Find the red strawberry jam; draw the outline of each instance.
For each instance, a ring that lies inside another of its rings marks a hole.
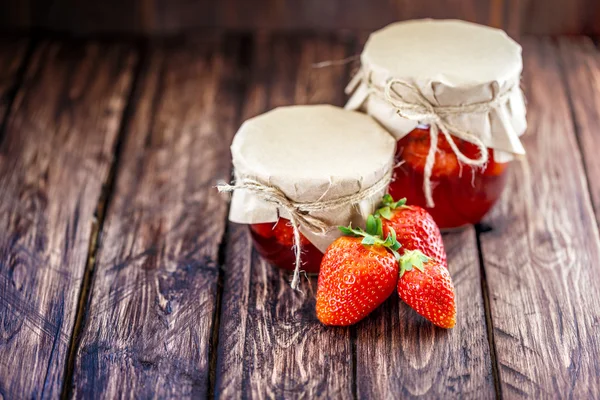
[[[283,269],[293,271],[295,266],[294,239],[293,228],[287,219],[281,219],[275,223],[265,223],[251,224],[250,229],[255,248],[261,256],[271,263]],[[304,235],[300,234],[302,255],[302,269],[308,273],[318,273],[323,255]]]
[[[493,158],[493,150],[489,150],[489,160],[485,169],[477,168],[461,165],[444,136],[440,134],[438,138],[438,147],[431,176],[432,192],[435,207],[428,208],[423,190],[424,170],[430,143],[429,129],[417,128],[397,142],[396,161],[402,164],[395,168],[393,180],[388,191],[395,199],[406,197],[408,204],[414,204],[426,208],[440,228],[454,228],[469,224],[478,223],[491,208],[500,196],[506,181],[506,171],[508,164],[495,162]],[[479,149],[473,144],[453,137],[454,142],[463,154],[472,159],[479,159]]]

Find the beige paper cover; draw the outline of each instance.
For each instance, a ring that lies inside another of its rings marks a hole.
[[[367,115],[328,105],[282,107],[246,121],[237,132],[231,147],[236,180],[242,177],[255,179],[265,184],[277,187],[290,199],[297,202],[310,202],[330,200],[354,194],[372,186],[387,176],[392,168],[396,141],[383,128]],[[299,230],[318,248],[323,252],[334,239],[340,236],[337,226],[344,225],[363,226],[367,216],[372,212],[387,189],[383,189],[357,204],[311,213],[331,227],[326,234],[321,235],[311,232],[301,225]],[[247,224],[277,221],[279,216],[290,219],[285,210],[263,200],[250,191],[239,189],[233,193],[229,218],[234,222]]]
[[[521,47],[501,30],[457,20],[439,20],[425,19],[394,23],[370,35],[361,56],[361,67],[356,78],[348,86],[347,91],[351,96],[345,108],[353,110],[361,109],[376,119],[398,139],[404,137],[420,123],[399,116],[393,106],[369,89],[369,83],[375,87],[384,87],[390,79],[399,79],[416,87],[431,104],[437,106],[457,106],[490,101],[494,95],[510,91],[506,102],[488,113],[477,113],[447,116],[451,124],[478,137],[487,147],[514,154],[525,154],[519,138],[527,129],[525,100],[519,85],[522,68]],[[403,97],[410,98],[411,92],[403,92],[403,87],[393,87]]]

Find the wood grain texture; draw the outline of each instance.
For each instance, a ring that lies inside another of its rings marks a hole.
[[[89,398],[101,393],[108,398],[162,398],[203,397],[207,395],[210,344],[217,294],[219,245],[224,232],[227,203],[213,188],[218,180],[228,180],[230,175],[229,144],[235,128],[240,94],[238,57],[241,43],[237,38],[203,36],[172,44],[157,44],[149,49],[121,155],[115,189],[108,209],[99,247],[90,304],[77,354],[73,381],[75,398]]]
[[[350,398],[352,394],[352,362],[350,330],[346,328],[328,328],[321,325],[316,318],[314,309],[315,305],[316,277],[302,280],[301,293],[293,291],[289,285],[290,275],[270,265],[254,252],[247,227],[230,223],[224,268],[224,282],[218,352],[216,398]],[[335,38],[317,39],[309,37],[291,40],[285,37],[275,37],[272,41],[258,42],[244,115],[255,115],[268,107],[302,103],[320,103],[329,102],[340,105],[343,101],[343,87],[347,78],[346,66],[317,69],[310,67],[313,63],[329,59],[341,59],[345,57],[348,46],[345,39]]]
[[[81,283],[85,268],[94,213],[112,160],[113,150],[137,55],[127,46],[114,46],[91,43],[83,45],[64,45],[53,42],[43,42],[37,48],[13,104],[0,152],[0,296],[0,398],[57,398],[60,394]]]
[[[529,156],[522,162],[513,163],[506,192],[487,220],[494,229],[480,236],[489,291],[502,394],[506,398],[596,398],[600,392],[600,337],[597,330],[600,325],[600,239],[590,200],[565,87],[562,83],[558,62],[558,51],[548,39],[529,39],[523,42],[525,61],[524,79],[528,101],[528,133],[522,138]]]
[[[600,158],[597,153],[600,148],[600,135],[598,134],[600,117],[600,73],[600,52],[589,38],[559,38],[559,45],[561,65],[566,83],[574,117],[579,146],[583,159],[593,206],[598,224],[600,225]]]
[[[398,398],[451,398],[459,396],[467,398],[490,399],[495,397],[494,385],[486,327],[478,253],[474,228],[470,227],[461,232],[445,234],[444,238],[450,270],[455,287],[457,299],[457,324],[451,331],[437,328],[417,314],[399,299],[396,293],[380,308],[356,326],[357,334],[357,398],[393,399]]]

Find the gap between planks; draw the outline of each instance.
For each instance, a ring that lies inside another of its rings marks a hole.
[[[67,399],[72,398],[72,383],[77,351],[80,343],[81,333],[91,294],[91,290],[95,269],[96,256],[102,233],[106,212],[109,208],[119,167],[119,162],[125,137],[132,114],[136,96],[140,82],[142,68],[146,60],[147,41],[135,43],[139,55],[134,71],[133,81],[130,88],[118,133],[113,150],[113,157],[107,178],[103,184],[101,193],[96,208],[92,225],[85,270],[79,293],[75,321],[71,335],[68,350],[67,362],[65,366],[65,375],[62,388],[61,399]]]
[[[489,295],[489,290],[485,268],[480,235],[494,228],[481,223],[475,225],[475,230],[477,250],[480,270],[481,290],[484,306],[485,321],[492,369],[492,374],[494,382],[494,387],[497,400],[502,399],[502,394],[500,373],[497,356],[494,333],[493,322],[491,311]]]

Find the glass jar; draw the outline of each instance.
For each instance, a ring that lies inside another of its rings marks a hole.
[[[454,228],[479,222],[499,198],[505,185],[509,160],[524,156],[526,152],[519,138],[527,129],[525,98],[520,87],[522,66],[521,47],[502,30],[462,21],[424,19],[394,23],[370,35],[361,54],[361,66],[345,90],[350,96],[346,105],[347,109],[360,110],[371,116],[390,132],[397,141],[396,168],[389,192],[395,198],[407,197],[408,203],[426,207],[441,228]],[[430,150],[430,129],[433,123],[437,129],[437,146],[431,175],[425,172],[425,164]],[[456,146],[465,158],[456,155],[449,145]],[[453,139],[447,138],[444,132],[449,132]]]
[[[293,271],[295,267],[294,236],[292,226],[288,220],[281,218],[276,223],[262,223],[250,224],[250,230],[253,240],[254,246],[260,255],[269,262],[285,270]],[[305,236],[300,233],[302,257],[302,270],[308,273],[318,273],[320,265],[323,255]]]
[[[408,203],[418,205],[427,209],[441,229],[454,228],[479,222],[499,198],[505,185],[508,163],[501,163],[494,161],[493,149],[489,149],[489,161],[484,169],[461,165],[443,135],[438,136],[438,147],[431,176],[432,194],[435,207],[427,208],[423,187],[425,164],[430,145],[429,128],[418,127],[397,142],[396,159],[397,165],[389,191],[394,198],[406,197]],[[454,141],[461,152],[470,159],[477,159],[480,153],[476,145],[454,137]]]
[[[233,184],[218,184],[220,191],[232,192],[229,221],[248,225],[257,252],[271,264],[286,270],[293,270],[292,287],[297,287],[300,270],[310,273],[318,273],[324,250],[339,236],[338,226],[364,226],[367,218],[386,191],[391,177],[395,152],[395,139],[369,115],[329,105],[304,105],[280,107],[245,121],[235,135],[231,147],[235,175]],[[294,218],[304,235],[300,234],[299,257],[295,252],[295,234],[289,218]]]

